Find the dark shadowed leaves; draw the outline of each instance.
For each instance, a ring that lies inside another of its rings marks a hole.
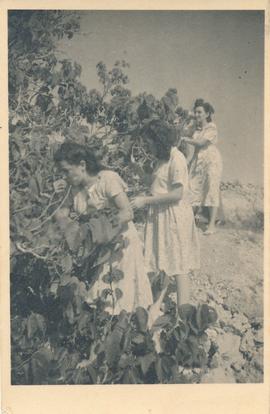
[[[46,323],[45,319],[42,315],[34,313],[31,313],[27,320],[27,334],[28,338],[32,338],[34,336],[44,337],[46,330]]]
[[[33,384],[46,384],[48,380],[48,375],[50,367],[50,362],[52,361],[53,355],[50,349],[45,347],[40,349],[32,356],[31,362],[32,380]]]
[[[121,299],[122,295],[123,297],[123,292],[118,288],[117,287],[114,291],[114,292],[116,299],[117,300]]]
[[[192,319],[196,313],[196,307],[190,304],[185,304],[180,306],[179,311],[180,316],[183,321],[188,321]]]
[[[190,330],[188,326],[188,325],[181,321],[179,321],[177,326],[175,327],[174,331],[174,335],[177,341],[181,341],[186,340],[189,334]]]
[[[148,315],[147,311],[143,308],[142,307],[138,307],[136,310],[135,315],[136,315],[136,319],[135,319],[138,330],[142,332],[146,332],[147,330],[148,319]]]
[[[71,255],[68,254],[62,257],[61,262],[62,268],[64,273],[70,274],[73,266],[73,263]]]
[[[140,363],[143,374],[146,375],[148,371],[152,364],[156,361],[156,357],[154,353],[149,353],[141,357],[139,357],[139,359]]]
[[[121,349],[120,344],[122,337],[121,333],[119,331],[115,330],[107,337],[105,344],[105,351],[107,363],[109,367],[114,367],[117,363],[120,357],[121,353]]]
[[[81,242],[81,235],[80,228],[79,224],[75,222],[70,222],[66,227],[64,231],[65,238],[69,247],[71,251],[75,251],[78,249],[79,249]]]
[[[162,315],[157,318],[151,328],[151,332],[153,332],[162,328],[164,328],[169,325],[171,324],[171,317],[168,315]]]
[[[124,272],[119,269],[113,269],[111,273],[112,281],[117,282],[123,279],[124,277]]]
[[[107,296],[112,294],[112,293],[111,289],[107,288],[109,289],[103,289],[101,293],[101,298],[104,300],[106,300]]]

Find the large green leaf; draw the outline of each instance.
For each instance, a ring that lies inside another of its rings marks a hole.
[[[74,322],[74,317],[75,317],[73,304],[70,302],[69,302],[64,311],[64,315],[67,319],[70,324],[73,324]]]
[[[121,333],[119,331],[115,330],[106,338],[105,347],[105,351],[107,363],[109,367],[114,367],[117,363],[120,357],[121,353],[121,349],[120,344],[122,337]]]
[[[46,329],[46,323],[44,318],[42,315],[35,313],[31,313],[27,320],[27,335],[29,339],[31,339],[35,336],[37,336],[44,337]]]
[[[53,357],[52,353],[49,348],[43,348],[38,350],[32,357],[31,361],[31,365],[32,377],[33,384],[48,384],[49,380],[48,376],[50,367],[50,363]]]
[[[66,227],[64,231],[65,238],[69,247],[71,251],[75,251],[79,249],[82,239],[80,228],[79,224],[75,222],[70,222]]]
[[[133,363],[134,359],[134,357],[125,353],[123,353],[120,358],[119,363],[118,365],[120,369],[124,369],[131,365]]]
[[[180,317],[181,317],[183,321],[188,321],[192,319],[196,313],[196,308],[194,305],[188,304],[184,304],[179,307],[179,311]]]
[[[91,364],[87,367],[88,373],[91,379],[93,384],[96,384],[97,382],[98,376],[96,368],[94,368],[92,364]]]
[[[156,361],[156,357],[154,353],[149,353],[141,357],[139,357],[139,359],[140,363],[143,374],[146,375],[151,365]]]
[[[146,332],[147,330],[148,319],[148,315],[147,311],[143,308],[138,306],[135,312],[136,318],[136,323],[138,330],[142,332]]]
[[[122,270],[118,269],[113,269],[111,273],[112,281],[117,282],[123,279],[124,278],[124,274]]]
[[[136,334],[132,339],[132,342],[137,345],[140,345],[145,343],[145,337],[144,335],[139,333],[140,334]]]
[[[153,332],[160,329],[165,327],[171,324],[171,317],[168,315],[160,315],[155,321],[151,328],[151,332]]]
[[[116,299],[117,300],[121,299],[121,298],[123,295],[123,293],[121,289],[117,288],[114,290],[114,292]]]
[[[128,326],[128,319],[126,311],[121,311],[118,321],[115,326],[113,330],[107,337],[105,343],[105,350],[107,362],[109,367],[114,367],[117,363],[120,357],[122,348],[122,339],[125,335],[125,331],[127,330]]]
[[[178,364],[183,366],[186,367],[192,367],[193,363],[193,359],[192,352],[188,343],[186,341],[179,344],[178,345],[176,351],[176,358],[178,362]]]
[[[175,327],[174,331],[174,335],[177,341],[182,341],[186,339],[187,339],[190,330],[188,325],[185,323],[181,321],[179,321],[177,326]]]
[[[73,301],[74,296],[76,289],[76,284],[73,283],[69,283],[64,286],[59,286],[58,289],[58,293],[60,301],[64,307],[65,306],[66,306]]]
[[[160,356],[159,355],[155,363],[155,368],[157,376],[159,383],[163,383],[163,376],[162,361],[162,357]]]
[[[64,273],[70,274],[73,266],[73,263],[71,255],[68,254],[64,256],[63,257],[61,261],[62,268]]]
[[[167,378],[166,379],[168,382],[173,375],[173,370],[176,364],[176,362],[174,358],[170,356],[164,355],[161,359],[161,363],[163,374],[163,378]]]
[[[89,374],[89,372],[87,368],[76,368],[73,373],[72,376],[72,380],[74,383],[75,384],[88,384],[92,383],[92,378]]]
[[[80,314],[78,321],[77,327],[78,331],[81,335],[86,334],[89,330],[90,326],[92,322],[92,318],[89,312],[86,311],[82,311]]]
[[[112,277],[111,273],[109,273],[105,274],[102,278],[103,282],[107,284],[111,284],[112,282]]]
[[[54,357],[58,363],[58,366],[61,372],[62,377],[66,379],[68,384],[68,382],[67,378],[70,373],[71,375],[80,360],[80,354],[77,352],[70,352],[65,348],[60,348],[59,351],[59,355]]]
[[[217,314],[214,308],[210,307],[206,304],[202,304],[198,306],[196,314],[196,323],[199,330],[203,332],[204,331],[212,324],[216,322],[217,318]]]

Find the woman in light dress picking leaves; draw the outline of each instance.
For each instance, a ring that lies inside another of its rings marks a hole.
[[[195,101],[194,110],[197,126],[196,130],[191,138],[183,137],[182,140],[186,143],[194,147],[194,153],[190,162],[189,173],[191,196],[191,202],[195,210],[199,207],[207,207],[209,210],[209,215],[210,219],[208,228],[203,234],[213,234],[216,230],[215,225],[217,220],[217,216],[220,204],[220,185],[222,170],[222,159],[219,151],[216,145],[218,138],[216,125],[212,121],[212,115],[214,112],[213,106],[201,99]]]
[[[111,259],[111,263],[104,263],[100,268],[99,276],[88,292],[87,301],[91,303],[101,295],[103,290],[109,287],[102,278],[112,269],[122,272],[124,278],[113,282],[113,291],[117,288],[121,290],[122,296],[114,301],[106,310],[111,313],[118,314],[123,310],[131,313],[139,306],[147,309],[153,302],[150,282],[144,268],[142,246],[136,229],[133,222],[133,212],[126,194],[127,186],[117,173],[106,169],[99,164],[94,155],[85,147],[75,143],[64,143],[55,154],[55,160],[65,177],[65,181],[70,185],[73,193],[72,202],[74,211],[79,215],[87,214],[91,210],[97,211],[106,208],[117,209],[119,231],[127,241],[122,251],[122,256],[117,255]],[[70,216],[70,206],[65,206],[58,212],[57,220],[65,226],[65,218]],[[56,185],[56,191],[62,191],[66,185],[64,181],[59,181]]]
[[[190,296],[190,285],[189,272],[199,268],[199,241],[192,208],[189,199],[188,170],[184,155],[176,147],[176,132],[161,120],[152,120],[145,128],[144,136],[148,144],[149,153],[155,156],[158,160],[156,167],[153,172],[150,196],[136,197],[131,203],[134,209],[139,209],[148,206],[148,213],[145,228],[145,266],[147,272],[163,271],[170,277],[175,278],[177,287],[177,297],[178,309],[182,305],[189,302]]]

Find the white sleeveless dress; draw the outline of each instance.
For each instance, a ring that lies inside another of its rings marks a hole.
[[[189,199],[188,169],[184,155],[175,147],[172,147],[170,161],[161,163],[154,172],[153,181],[151,189],[152,195],[166,194],[173,189],[175,184],[181,184],[183,188],[183,196],[181,200],[174,203],[163,204],[155,206],[149,208],[145,232],[145,265],[148,272],[163,271],[169,276],[184,274],[188,274],[190,270],[198,269],[200,265],[200,257],[199,240],[194,218],[193,211]]]

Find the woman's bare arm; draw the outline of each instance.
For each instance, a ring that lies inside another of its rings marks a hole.
[[[139,209],[144,207],[147,205],[155,205],[172,203],[181,200],[183,193],[183,187],[181,184],[177,184],[174,189],[168,192],[168,193],[151,196],[142,196],[136,197],[133,201],[132,199],[131,206],[135,209]]]
[[[186,161],[188,165],[189,165],[189,164],[191,161],[193,157],[194,153],[194,146],[191,146],[191,145],[187,143],[187,148]]]
[[[185,138],[182,138],[186,143],[196,147],[196,146],[198,147],[202,147],[206,146],[209,142],[209,140],[207,139],[202,138],[198,139],[196,139],[184,137]]]
[[[113,198],[114,200],[115,206],[118,208],[119,212],[118,211],[119,224],[121,225],[130,221],[133,220],[133,211],[127,196],[125,192],[122,192]]]
[[[183,187],[179,184],[177,187],[165,194],[150,196],[145,197],[145,204],[148,205],[154,205],[179,201],[182,197]]]

